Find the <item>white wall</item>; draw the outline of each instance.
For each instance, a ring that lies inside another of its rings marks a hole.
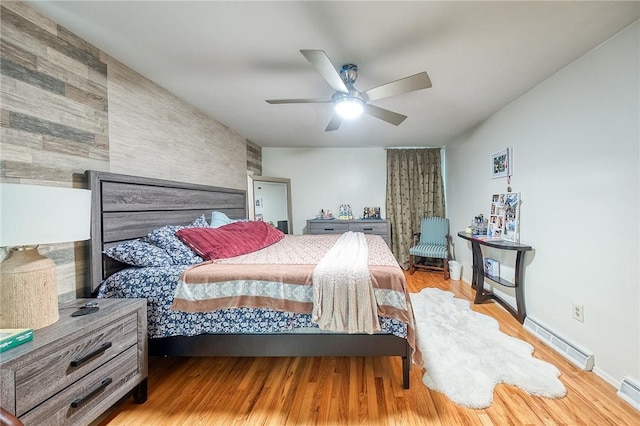
[[[506,190],[506,179],[489,179],[489,155],[510,146],[514,148],[512,189],[521,193],[521,242],[532,245],[536,252],[526,257],[525,288],[527,313],[564,337],[595,353],[595,372],[616,386],[624,376],[640,377],[640,275],[639,146],[640,88],[639,55],[640,25],[635,24],[548,79],[446,147],[448,211],[452,230],[462,230],[476,214],[488,213],[491,193]],[[463,263],[463,278],[470,282],[472,257],[468,244],[454,236],[457,259]],[[572,302],[584,305],[584,324],[572,319]]]
[[[315,217],[321,209],[328,210],[337,215],[340,204],[350,204],[355,217],[360,217],[364,207],[381,207],[382,218],[386,217],[385,207],[386,189],[386,151],[381,148],[262,148],[262,172],[263,176],[291,178],[293,234],[302,234],[307,220]]]

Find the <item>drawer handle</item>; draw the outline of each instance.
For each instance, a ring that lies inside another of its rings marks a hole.
[[[71,403],[71,407],[78,408],[98,393],[104,389],[113,382],[111,377],[105,379],[97,386],[87,394],[82,397],[74,399]]]
[[[332,231],[335,229],[333,228],[324,228],[325,231]]]
[[[363,228],[364,231],[373,231],[373,228],[365,228],[367,227]]]
[[[99,347],[93,351],[71,361],[70,366],[75,367],[80,366],[88,361],[92,358],[104,352],[113,345],[111,342],[106,342]]]

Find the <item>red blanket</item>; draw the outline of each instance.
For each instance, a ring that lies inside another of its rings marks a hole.
[[[253,221],[249,222],[236,222],[216,228],[188,228],[178,231],[175,235],[205,260],[213,260],[233,257],[253,252],[271,245],[284,238],[284,234],[276,228],[262,221]]]

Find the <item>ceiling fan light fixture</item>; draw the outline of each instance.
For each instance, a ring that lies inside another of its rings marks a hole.
[[[364,109],[364,102],[360,99],[356,97],[343,97],[338,99],[334,100],[334,106],[336,113],[340,115],[342,118],[350,120],[359,117],[362,113]]]
[[[421,72],[417,74],[386,83],[363,92],[359,92],[354,86],[358,76],[358,67],[354,64],[344,64],[339,73],[323,50],[299,50],[302,54],[313,66],[334,91],[330,99],[322,98],[284,99],[266,100],[269,104],[332,103],[335,111],[325,131],[336,131],[345,119],[355,119],[364,113],[398,127],[407,117],[407,116],[374,105],[369,102],[405,93],[433,87],[426,72]]]

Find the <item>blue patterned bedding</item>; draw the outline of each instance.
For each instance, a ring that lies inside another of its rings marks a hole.
[[[303,328],[319,329],[311,320],[311,315],[277,311],[265,308],[239,308],[193,313],[172,310],[173,297],[181,274],[190,265],[171,265],[160,267],[135,267],[122,270],[106,279],[99,288],[97,298],[147,298],[148,333],[150,338],[157,338],[182,335],[187,336],[211,333],[253,334],[266,333],[291,332]],[[381,327],[383,331],[407,339],[407,325],[392,318],[379,317]]]

